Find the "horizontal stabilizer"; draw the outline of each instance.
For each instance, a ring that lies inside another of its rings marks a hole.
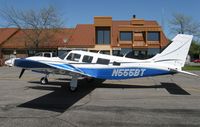
[[[200,76],[196,74],[190,72],[184,71],[180,70],[182,71],[177,71],[180,73],[190,75],[195,76],[200,78]]]

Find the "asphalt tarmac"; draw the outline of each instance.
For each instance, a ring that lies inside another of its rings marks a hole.
[[[0,127],[79,127],[103,127],[107,126],[112,127],[135,127],[172,127],[200,127],[200,78],[180,74],[174,75],[162,76],[128,80],[114,81],[109,80],[102,83],[96,82],[92,83],[88,83],[84,80],[79,80],[79,88],[77,92],[73,93],[69,92],[67,88],[69,84],[69,77],[66,76],[50,75],[49,80],[49,85],[40,85],[39,80],[44,75],[35,73],[30,71],[26,71],[21,79],[17,79],[21,69],[5,67],[0,67]],[[200,74],[200,70],[193,73]]]

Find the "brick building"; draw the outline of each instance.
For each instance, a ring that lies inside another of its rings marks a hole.
[[[44,51],[54,51],[61,54],[67,50],[71,50],[76,49],[86,50],[95,52],[99,51],[102,53],[117,55],[123,55],[131,51],[133,51],[126,56],[137,57],[149,57],[154,55],[157,53],[168,44],[168,41],[162,30],[162,29],[156,21],[152,21],[140,19],[134,17],[129,20],[120,21],[116,20],[112,20],[112,17],[106,16],[95,16],[93,24],[79,24],[74,28],[65,28],[59,29],[59,32],[53,33],[54,36],[47,41],[40,43],[38,49],[31,48],[26,46],[32,42],[28,42],[22,30],[15,28],[0,28],[0,59],[7,59],[14,55],[18,57],[26,57],[28,54],[32,56],[35,52]],[[28,29],[25,31],[29,31]]]

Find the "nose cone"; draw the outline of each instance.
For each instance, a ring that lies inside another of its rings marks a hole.
[[[5,61],[5,65],[12,67],[14,64],[14,62],[15,58],[11,58],[11,59]]]

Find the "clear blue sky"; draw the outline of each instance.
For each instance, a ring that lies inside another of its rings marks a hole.
[[[23,10],[30,9],[38,10],[41,8],[51,5],[55,6],[62,15],[64,19],[66,27],[74,27],[78,24],[86,24],[93,23],[93,16],[112,16],[114,20],[129,20],[133,14],[136,14],[137,18],[142,18],[148,20],[155,20],[159,22],[159,24],[164,26],[164,30],[168,37],[173,36],[171,35],[168,27],[168,23],[173,13],[182,13],[186,15],[191,16],[195,21],[200,22],[200,0],[0,0],[0,10],[11,6],[15,8]],[[4,22],[0,19],[0,25]]]

